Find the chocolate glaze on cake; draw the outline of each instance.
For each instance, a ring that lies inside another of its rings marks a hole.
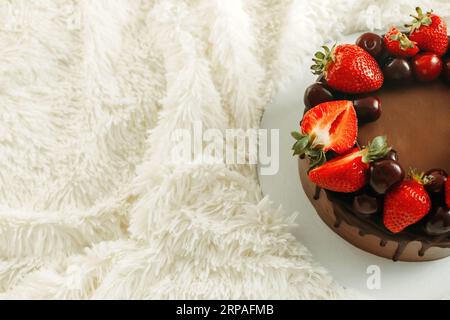
[[[450,173],[450,152],[448,147],[450,138],[450,87],[439,81],[431,83],[422,83],[412,84],[399,88],[385,87],[375,94],[381,98],[383,111],[381,117],[375,122],[359,126],[358,141],[360,145],[365,145],[376,136],[387,135],[389,144],[399,153],[399,161],[404,168],[414,167],[423,172],[433,168],[441,168]],[[379,213],[370,217],[361,216],[352,209],[351,200],[354,195],[338,193],[321,190],[309,181],[307,174],[308,168],[308,160],[299,160],[299,168],[301,180],[306,193],[324,222],[345,239],[359,248],[377,255],[395,260],[410,261],[425,261],[439,259],[450,255],[450,234],[434,237],[425,233],[424,226],[426,219],[406,229],[398,234],[393,234],[384,227],[382,220],[382,204]]]
[[[413,167],[423,172],[433,168],[441,168],[450,173],[450,152],[448,147],[450,139],[450,86],[440,81],[429,83],[413,83],[400,88],[384,87],[379,91],[375,93],[382,101],[382,114],[378,121],[359,126],[358,140],[361,145],[365,145],[376,136],[387,135],[389,144],[398,152],[402,166],[406,169]]]

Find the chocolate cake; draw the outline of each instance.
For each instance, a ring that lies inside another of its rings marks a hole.
[[[381,36],[371,33],[362,34],[355,45],[341,45],[315,55],[312,71],[321,77],[305,91],[305,113],[301,122],[300,132],[292,133],[296,141],[293,148],[295,155],[299,155],[299,171],[302,185],[305,192],[324,222],[344,239],[363,250],[396,261],[428,261],[450,256],[450,181],[447,174],[450,170],[450,62],[445,22],[432,12],[424,13],[419,9],[409,32],[401,32],[394,27],[385,35]],[[434,31],[431,39],[429,29]]]
[[[377,121],[360,126],[358,140],[360,144],[364,145],[376,136],[385,133],[389,138],[389,142],[394,146],[401,157],[399,161],[406,168],[415,166],[422,170],[430,168],[441,168],[450,173],[450,151],[435,141],[446,141],[447,145],[450,138],[450,86],[438,81],[433,83],[423,84],[415,84],[407,88],[390,87],[384,88],[377,94],[383,103],[383,113]],[[373,217],[362,216],[353,210],[350,196],[323,190],[315,186],[308,178],[308,160],[299,159],[299,169],[302,185],[308,197],[325,223],[346,240],[364,250],[386,258],[405,261],[422,261],[439,259],[450,255],[450,233],[443,236],[430,236],[426,234],[424,223],[420,224],[407,232],[395,235],[390,233],[383,225],[380,214]]]

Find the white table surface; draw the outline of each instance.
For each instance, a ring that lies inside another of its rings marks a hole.
[[[414,263],[408,262],[394,262],[365,252],[351,245],[337,235],[324,224],[307,198],[302,189],[297,171],[297,158],[293,157],[290,149],[293,143],[290,132],[298,129],[304,106],[303,101],[303,95],[306,87],[313,83],[315,78],[309,71],[310,63],[307,63],[298,77],[284,90],[278,93],[265,112],[262,122],[261,127],[267,129],[280,129],[280,169],[276,175],[260,176],[263,193],[268,195],[277,204],[281,204],[287,214],[294,212],[300,212],[297,220],[298,226],[292,232],[302,244],[310,250],[314,258],[330,271],[331,275],[342,285],[358,290],[371,297],[378,299],[439,299],[450,295],[450,257],[439,261]],[[366,282],[369,276],[366,269],[373,264],[380,267],[381,289],[368,289]],[[357,36],[349,36],[338,43],[353,43]]]

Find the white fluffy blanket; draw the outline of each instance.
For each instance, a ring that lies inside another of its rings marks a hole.
[[[223,163],[207,164],[195,160],[189,163],[171,162],[171,133],[178,128],[191,128],[191,122],[198,121],[206,128],[256,128],[264,108],[277,90],[297,72],[300,65],[324,41],[356,30],[379,28],[406,21],[417,3],[450,15],[449,1],[429,1],[383,0],[377,1],[229,0],[18,0],[0,2],[0,294],[4,298],[52,299],[57,298],[125,298],[129,299],[204,298],[343,298],[355,295],[337,285],[288,231],[293,220],[261,195],[254,166],[230,166]]]

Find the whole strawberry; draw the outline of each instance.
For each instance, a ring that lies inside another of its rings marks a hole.
[[[448,48],[448,44],[447,27],[445,21],[440,17],[432,13],[432,11],[423,14],[422,8],[416,7],[417,16],[412,16],[414,19],[411,25],[407,25],[410,29],[410,39],[416,42],[422,51],[426,51],[435,53],[440,56],[444,55]]]
[[[314,169],[309,172],[309,177],[311,181],[320,187],[331,191],[347,193],[354,192],[362,188],[368,183],[368,176],[370,163],[385,156],[390,150],[387,145],[386,138],[381,136],[375,138],[368,146],[362,150],[355,148],[348,153],[333,159]]]
[[[366,93],[378,90],[382,86],[384,79],[383,74],[377,62],[368,52],[356,45],[345,44],[336,46],[330,49],[324,45],[324,52],[317,52],[313,60],[315,63],[311,68],[316,75],[323,75],[328,84],[331,88],[342,92],[354,94],[362,93]]]
[[[423,185],[427,183],[427,178],[423,174],[419,175],[414,171],[411,171],[409,180],[405,180],[396,186],[386,195],[384,205],[384,214],[383,218],[385,227],[393,233],[399,233],[409,226],[416,223],[428,214],[431,208],[431,200]]]
[[[392,55],[399,57],[412,57],[416,55],[420,50],[416,43],[412,41],[404,34],[394,27],[392,27],[386,34],[384,37],[384,41],[385,47]]]
[[[445,186],[445,201],[448,208],[450,208],[450,179],[447,179]]]

